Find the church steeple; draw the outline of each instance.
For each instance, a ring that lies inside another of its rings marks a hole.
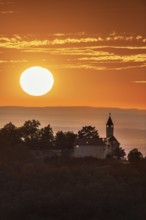
[[[106,138],[111,137],[114,135],[114,126],[113,122],[111,118],[111,113],[109,113],[109,117],[107,122],[106,125]]]

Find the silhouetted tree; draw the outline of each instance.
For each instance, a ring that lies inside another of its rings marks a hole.
[[[119,159],[121,158],[125,158],[123,157],[126,156],[125,150],[121,147],[117,147],[115,150],[114,155],[115,156]]]
[[[135,148],[131,150],[128,155],[128,161],[131,162],[137,162],[142,160],[143,158],[143,156],[141,152],[139,151],[137,151],[139,150]]]
[[[81,138],[99,138],[98,132],[95,127],[89,126],[86,126],[82,127],[82,129],[78,131],[78,137]]]
[[[53,131],[50,125],[49,125],[45,127],[40,130],[40,134],[39,139],[40,139],[39,142],[39,148],[42,149],[52,148],[54,144],[54,138]]]
[[[15,125],[10,122],[11,123],[6,124],[0,131],[0,135],[1,139],[5,139],[8,143],[9,141],[10,146],[14,146],[16,144],[21,142],[21,135],[19,130]]]
[[[22,139],[27,146],[29,146],[29,147],[34,149],[35,147],[35,149],[38,148],[40,136],[39,128],[40,124],[40,122],[36,120],[27,120],[29,121],[25,121],[24,125],[21,127],[21,131]]]
[[[56,146],[57,147],[63,149],[70,149],[74,147],[75,137],[76,139],[76,134],[72,133],[74,132],[67,131],[69,132],[58,131],[56,134],[55,140]]]
[[[66,140],[68,144],[67,143],[68,147],[69,148],[73,148],[74,146],[75,141],[76,137],[76,133],[75,135],[74,132],[68,131],[69,132],[65,132]]]

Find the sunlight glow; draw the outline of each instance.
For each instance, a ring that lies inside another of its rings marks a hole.
[[[44,95],[49,92],[52,88],[54,83],[54,79],[52,74],[48,69],[36,66],[26,69],[21,75],[20,78],[20,84],[24,92],[25,92],[30,95],[35,96],[40,96]]]

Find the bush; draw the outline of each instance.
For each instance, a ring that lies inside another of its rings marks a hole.
[[[141,152],[139,151],[137,151],[139,150],[135,148],[129,152],[128,157],[128,161],[133,163],[134,162],[138,162],[142,160],[143,158],[143,156]]]

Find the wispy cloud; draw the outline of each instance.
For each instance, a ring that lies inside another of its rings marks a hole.
[[[11,14],[15,13],[14,9],[13,11],[11,5],[14,4],[14,1],[8,1],[4,0],[6,1],[0,1],[0,3],[1,9],[0,7],[1,11],[0,9],[0,14],[4,15]]]
[[[141,81],[133,81],[133,83],[140,84],[146,84],[146,80],[144,81],[145,80]]]
[[[8,10],[10,11],[0,11],[1,14],[12,14],[16,12],[14,11]]]
[[[0,64],[11,63],[25,63],[29,61],[24,59],[23,59],[21,60],[0,60]]]
[[[51,65],[49,65],[49,67],[53,67],[55,69],[78,69],[91,70],[89,69],[96,70],[104,70],[108,69],[104,66],[101,66],[86,64],[79,63],[75,64],[76,63],[72,64],[74,63],[70,64],[61,64],[55,65],[57,64]]]
[[[52,41],[48,41],[48,44],[57,45],[72,44],[88,43],[98,42],[98,39],[94,38],[88,38],[90,37],[86,38],[80,38],[76,39],[78,38],[73,38],[59,39],[55,39]]]
[[[83,38],[77,39],[73,38],[59,39],[58,38],[51,40],[22,40],[21,36],[17,37],[7,38],[9,37],[1,37],[0,40],[0,47],[3,48],[8,48],[13,49],[11,48],[17,49],[30,48],[42,46],[50,46],[59,45],[72,44],[89,43],[97,42],[97,39],[95,38]]]
[[[87,35],[83,32],[71,35],[70,33],[66,34],[62,33],[57,33],[52,35],[48,35],[45,39],[41,36],[27,35],[23,36],[18,34],[16,34],[10,37],[0,35],[0,47],[2,52],[6,51],[7,53],[14,49],[18,51],[16,52],[22,54],[26,53],[30,54],[35,53],[33,54],[39,53],[39,56],[44,56],[41,58],[47,60],[51,56],[55,60],[56,58],[55,64],[59,61],[59,68],[80,68],[84,69],[105,70],[114,70],[112,69],[118,70],[134,68],[142,68],[146,66],[146,51],[145,36],[137,35],[118,35],[114,33],[107,36],[93,35]],[[12,59],[8,61],[1,61],[0,63],[16,62]],[[28,62],[24,60],[20,62]],[[62,63],[64,64],[60,64],[60,60]]]
[[[26,36],[14,35],[12,37],[8,37],[4,36],[0,37],[0,47],[5,48],[14,48],[19,49],[36,47],[43,46],[50,46],[75,45],[73,44],[80,45],[84,45],[88,44],[93,45],[97,45],[108,43],[113,44],[113,46],[118,46],[114,43],[119,44],[123,44],[128,42],[133,43],[133,42],[138,44],[138,42],[142,44],[146,42],[146,38],[144,36],[136,35],[131,35],[127,36],[123,35],[115,35],[103,36],[93,35],[89,36],[82,33],[75,34],[71,36],[70,34],[64,35],[66,34],[61,33],[57,33],[45,39],[39,39],[32,35],[31,36],[27,35]],[[2,13],[13,13],[13,11],[6,11]],[[132,45],[131,48],[132,50]]]
[[[100,54],[99,52],[98,55],[94,57],[88,57],[78,58],[78,60],[85,61],[114,61],[129,62],[146,62],[146,54],[128,55],[130,56],[120,56],[113,53],[109,53],[109,54],[107,53],[106,55],[102,55],[102,53]]]

